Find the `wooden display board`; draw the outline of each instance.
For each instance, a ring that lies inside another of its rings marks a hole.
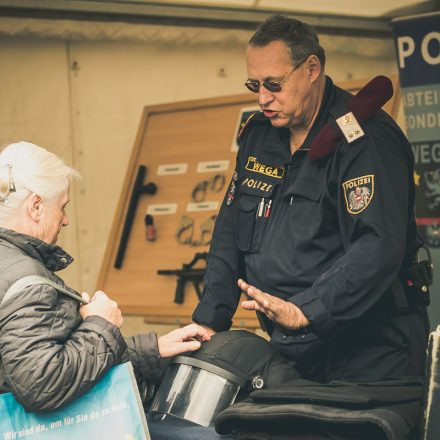
[[[200,227],[217,213],[235,166],[236,147],[235,138],[240,126],[249,114],[257,109],[255,95],[245,94],[225,97],[146,107],[143,114],[104,259],[97,287],[109,293],[119,304],[123,313],[141,315],[149,322],[183,324],[191,322],[191,315],[198,301],[196,293],[191,283],[186,284],[183,304],[175,304],[174,299],[177,280],[175,276],[159,276],[157,270],[181,268],[183,263],[189,263],[196,252],[208,252],[209,245],[180,245],[176,239],[176,233],[183,215],[193,222],[193,242],[200,241]],[[115,262],[132,191],[140,165],[147,166],[147,175],[144,183],[152,182],[158,187],[155,195],[146,194],[140,195],[121,268],[115,268]],[[255,328],[259,326],[255,314],[238,308],[234,320],[234,325],[240,327]],[[192,200],[192,193],[197,184],[211,181],[216,174],[224,175],[225,182],[220,191],[216,191],[220,186],[220,178],[213,190],[208,183],[206,192],[200,192],[196,195],[204,200],[198,204]],[[147,213],[152,213],[157,234],[156,241],[146,241],[146,229],[144,220]],[[345,82],[339,85],[355,93],[366,81]],[[397,107],[395,96],[385,107],[388,112],[395,115]]]
[[[142,315],[150,322],[183,324],[189,322],[198,299],[192,283],[186,283],[183,305],[173,302],[176,288],[176,276],[157,276],[158,269],[180,269],[183,263],[189,263],[196,252],[207,252],[209,246],[180,245],[176,239],[176,232],[183,215],[193,220],[193,243],[201,240],[200,227],[217,213],[235,166],[236,147],[235,139],[240,119],[246,118],[247,108],[257,109],[254,95],[247,94],[234,96],[145,107],[115,218],[98,283],[98,288],[108,292],[118,303],[124,313]],[[114,265],[132,190],[140,164],[148,167],[145,183],[152,182],[157,185],[157,193],[153,195],[144,194],[140,196],[121,269],[116,269]],[[243,327],[257,328],[258,324],[254,312],[239,310],[233,325]],[[156,240],[152,242],[146,240],[144,219],[147,212],[152,214],[157,234]],[[208,181],[206,192],[197,192],[197,199],[205,198],[202,203],[193,203],[192,193],[196,185]],[[219,177],[212,190],[210,184],[214,175],[224,176],[224,185]]]

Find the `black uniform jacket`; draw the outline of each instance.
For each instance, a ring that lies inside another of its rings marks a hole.
[[[323,103],[315,123],[301,148],[291,155],[289,128],[276,128],[261,114],[255,115],[242,133],[234,177],[229,187],[218,217],[208,258],[207,274],[202,298],[193,315],[194,320],[220,331],[228,329],[240,298],[236,280],[240,277],[263,291],[292,302],[299,307],[312,324],[296,332],[272,325],[271,340],[305,377],[324,381],[336,378],[367,380],[422,374],[427,333],[425,308],[416,306],[403,313],[398,313],[394,305],[390,287],[404,267],[410,264],[420,244],[417,238],[414,216],[413,160],[410,145],[394,121],[383,111],[361,125],[366,135],[351,143],[342,139],[329,156],[313,161],[307,156],[311,142],[323,125],[334,118],[334,110],[352,96],[338,88],[328,78]]]

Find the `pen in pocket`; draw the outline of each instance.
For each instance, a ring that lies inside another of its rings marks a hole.
[[[266,199],[262,198],[258,206],[257,210],[257,214],[256,216],[260,218],[261,217],[263,216],[264,210],[265,200]]]
[[[265,218],[269,218],[271,212],[272,204],[272,200],[271,198],[265,206],[264,215]]]

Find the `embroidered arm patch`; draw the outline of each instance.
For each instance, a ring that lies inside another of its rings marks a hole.
[[[367,175],[351,179],[342,183],[347,211],[352,214],[358,214],[367,208],[371,201],[374,195],[374,175]]]

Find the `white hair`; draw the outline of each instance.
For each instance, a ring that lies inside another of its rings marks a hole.
[[[43,148],[28,142],[21,141],[16,143],[9,144],[0,151],[0,222],[6,221],[14,217],[25,200],[33,193],[39,195],[46,203],[51,203],[67,191],[72,180],[81,176],[78,172],[64,163],[59,157]]]

